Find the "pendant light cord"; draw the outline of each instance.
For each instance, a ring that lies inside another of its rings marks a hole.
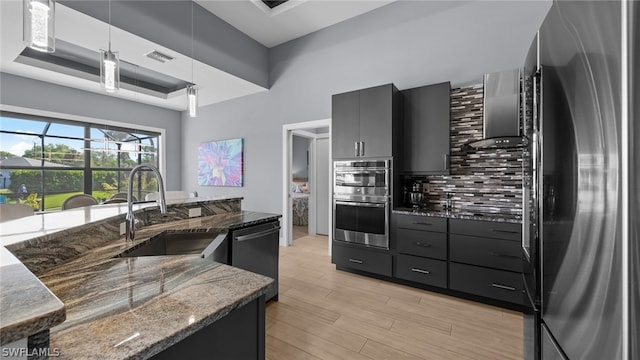
[[[191,37],[192,35],[191,44],[191,57],[192,61],[191,82],[193,86],[194,76],[194,26],[194,0],[192,0],[191,3]]]
[[[109,0],[108,3],[108,12],[109,30],[109,53],[111,50],[111,0]]]

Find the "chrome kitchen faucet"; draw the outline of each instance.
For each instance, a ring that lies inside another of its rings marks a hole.
[[[158,169],[154,166],[145,164],[141,164],[134,167],[129,174],[129,178],[127,195],[128,209],[126,217],[126,241],[128,244],[133,242],[135,235],[135,226],[136,220],[133,211],[133,179],[136,172],[143,168],[147,168],[153,171],[157,179],[158,184],[159,200],[158,198],[161,214],[166,214],[167,212],[165,194],[164,186],[162,177],[160,174]]]

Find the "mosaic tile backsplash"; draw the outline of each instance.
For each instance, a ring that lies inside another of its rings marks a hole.
[[[427,208],[438,210],[443,209],[447,193],[451,194],[454,209],[478,213],[498,214],[520,218],[522,213],[522,149],[502,149],[468,150],[463,148],[464,143],[482,139],[483,127],[483,84],[452,89],[451,93],[450,166],[450,175],[437,175],[411,179],[422,180]]]

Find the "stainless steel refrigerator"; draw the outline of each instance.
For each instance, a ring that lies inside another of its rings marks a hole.
[[[554,2],[538,33],[524,66],[524,93],[525,126],[529,142],[524,155],[523,238],[524,277],[527,298],[533,310],[525,316],[525,358],[550,360],[561,359],[640,359],[638,324],[638,261],[638,210],[640,187],[638,172],[638,110],[638,77],[635,67],[640,67],[638,55],[638,4],[633,1],[560,1]]]

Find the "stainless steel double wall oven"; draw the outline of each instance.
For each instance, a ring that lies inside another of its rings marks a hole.
[[[334,240],[386,249],[389,249],[389,222],[391,198],[391,160],[350,160],[346,161],[335,161],[333,171],[333,208]]]

